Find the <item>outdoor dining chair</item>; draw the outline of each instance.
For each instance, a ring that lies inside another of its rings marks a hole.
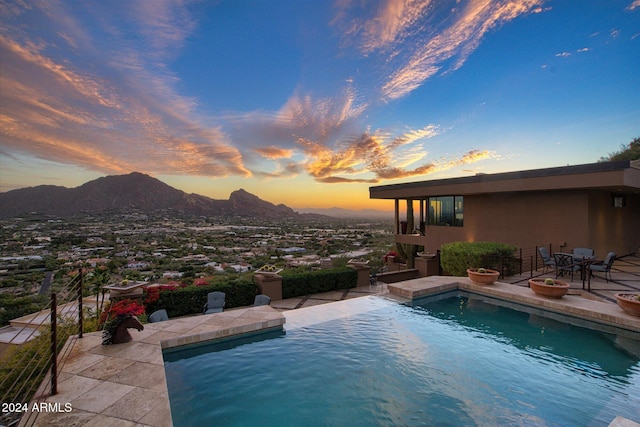
[[[547,247],[542,246],[542,247],[537,248],[543,261],[544,265],[544,269],[545,273],[549,268],[551,268],[555,267],[555,261],[553,257],[551,256]]]
[[[591,272],[596,271],[603,272],[605,277],[606,281],[612,280],[611,277],[611,267],[617,255],[613,252],[609,252],[602,263],[590,264],[589,268]]]
[[[573,281],[574,271],[581,271],[581,266],[574,263],[574,259],[572,254],[564,253],[560,253],[556,252],[554,255],[555,264],[556,268],[556,279],[560,276],[564,277],[564,273],[571,273],[571,281]]]
[[[573,251],[573,255],[574,259],[578,260],[582,258],[587,258],[585,259],[593,258],[594,256],[594,250],[590,248],[574,248]]]

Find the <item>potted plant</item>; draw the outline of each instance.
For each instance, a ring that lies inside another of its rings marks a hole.
[[[276,275],[280,273],[283,269],[279,268],[276,265],[266,264],[256,270],[256,273],[266,275]]]
[[[565,295],[566,295],[570,287],[568,283],[550,278],[534,278],[529,280],[529,284],[532,291],[538,295],[551,298],[560,298]]]
[[[476,283],[481,284],[492,284],[499,278],[500,274],[498,271],[490,269],[482,268],[467,268],[467,274],[470,280]]]
[[[628,293],[616,293],[615,296],[619,307],[627,313],[636,316],[640,316],[640,294]]]
[[[135,300],[125,299],[112,304],[110,302],[101,315],[100,322],[103,329],[103,345],[117,344],[131,341],[132,338],[126,329],[133,328],[143,331],[144,327],[139,321],[138,316],[143,316],[145,312],[144,306]]]

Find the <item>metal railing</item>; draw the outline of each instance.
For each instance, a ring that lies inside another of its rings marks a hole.
[[[64,346],[71,337],[83,338],[83,307],[82,303],[83,281],[82,270],[57,292],[51,293],[49,302],[37,313],[32,314],[22,327],[14,327],[14,336],[8,344],[16,347],[5,359],[0,370],[0,402],[7,405],[0,414],[0,425],[9,427],[16,425],[22,420],[24,425],[32,425],[39,412],[31,410],[48,396],[57,394],[58,362],[63,362],[69,355],[71,345]],[[49,377],[48,381],[43,381],[47,376],[48,371]]]

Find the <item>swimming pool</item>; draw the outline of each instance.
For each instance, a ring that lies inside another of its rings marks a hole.
[[[486,298],[466,294],[452,293],[409,306],[379,298],[348,301],[354,307],[369,304],[362,312],[356,309],[336,319],[268,334],[165,353],[165,368],[174,426],[227,425],[321,426],[334,425],[364,426],[463,425],[533,425],[558,426],[607,425],[619,414],[640,423],[640,357],[618,347],[619,337],[609,332],[599,332],[550,319],[537,310],[521,311],[498,305]]]

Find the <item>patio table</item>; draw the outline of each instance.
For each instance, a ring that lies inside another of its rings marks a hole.
[[[587,265],[598,261],[597,257],[596,255],[588,256],[577,254],[572,254],[574,264],[580,264],[580,278],[584,283],[585,278],[585,274],[587,269]]]

